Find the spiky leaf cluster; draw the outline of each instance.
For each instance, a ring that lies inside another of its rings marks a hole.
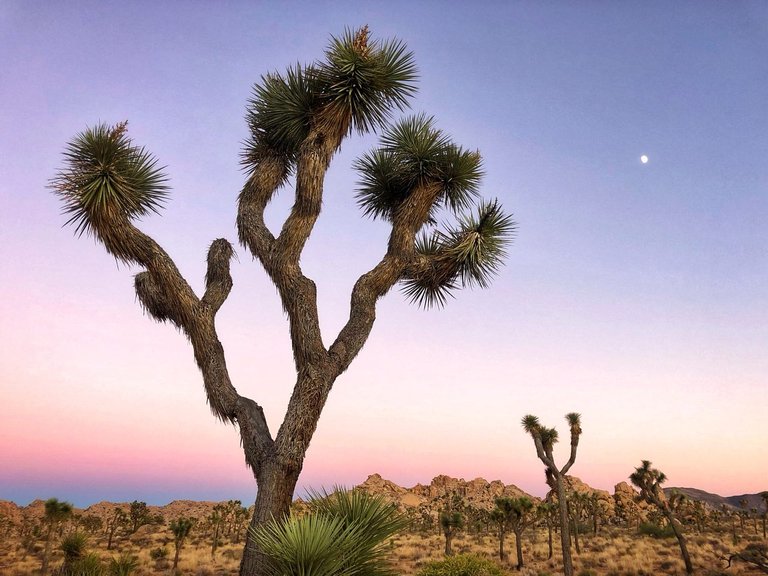
[[[291,516],[283,521],[273,520],[251,532],[251,536],[270,560],[267,566],[268,573],[276,576],[312,574],[319,576],[389,576],[393,573],[386,560],[385,550],[382,545],[389,538],[406,526],[407,520],[396,511],[395,507],[382,499],[362,492],[338,490],[332,494],[313,494],[309,513],[302,516]]]
[[[284,74],[276,73],[268,74],[254,87],[252,96],[248,103],[246,118],[250,129],[250,136],[243,147],[242,164],[252,172],[263,159],[281,157],[292,167],[300,146],[313,127],[338,140],[353,129],[363,133],[384,124],[394,108],[405,110],[410,97],[415,91],[416,71],[413,56],[400,41],[392,40],[383,42],[369,41],[368,30],[366,26],[356,32],[348,31],[340,38],[333,37],[323,60],[307,65],[296,64]]]
[[[652,501],[658,498],[661,491],[661,486],[667,479],[665,474],[657,469],[651,467],[652,463],[647,460],[643,460],[640,466],[635,469],[635,472],[630,475],[630,479],[633,485],[640,489],[641,498]]]
[[[381,138],[379,147],[365,154],[354,165],[360,174],[357,197],[358,203],[366,215],[391,221],[417,187],[434,186],[439,190],[430,213],[444,205],[455,211],[469,207],[477,194],[482,173],[480,156],[477,152],[464,150],[453,142],[445,133],[435,127],[434,119],[421,114],[402,119],[386,130]]]
[[[168,195],[167,178],[153,156],[142,147],[134,146],[126,131],[126,122],[112,126],[102,123],[79,134],[68,144],[64,152],[65,166],[52,181],[51,187],[63,200],[65,214],[71,215],[66,224],[75,224],[77,233],[98,233],[113,223],[116,216],[132,219],[160,210]]]
[[[542,425],[537,417],[533,415],[525,415],[522,420],[521,423],[525,431],[534,438],[540,438],[545,451],[550,452],[559,439],[559,434],[555,428],[548,428]]]
[[[398,40],[370,41],[368,26],[354,32],[348,29],[341,38],[333,38],[325,54],[325,61],[316,65],[318,84],[322,91],[320,95],[320,105],[326,120],[335,125],[347,124],[362,134],[385,124],[393,107],[404,111],[408,106],[408,100],[415,92],[416,69],[412,53],[407,51],[405,44]]]

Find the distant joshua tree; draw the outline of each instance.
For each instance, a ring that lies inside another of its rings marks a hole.
[[[565,476],[575,462],[579,440],[582,430],[580,426],[580,415],[576,413],[570,413],[565,416],[571,431],[571,447],[569,459],[562,468],[558,468],[554,461],[553,452],[553,446],[558,440],[558,434],[555,428],[547,428],[541,425],[537,417],[532,415],[526,415],[522,420],[523,429],[532,436],[539,459],[545,464],[547,484],[557,495],[560,515],[561,537],[564,576],[573,576],[574,572],[570,548],[569,516],[565,484]]]
[[[668,521],[678,541],[686,569],[687,574],[692,574],[694,570],[688,550],[685,536],[683,532],[681,523],[677,520],[670,504],[664,495],[661,486],[667,480],[664,473],[651,467],[651,461],[643,460],[640,467],[636,468],[634,473],[630,475],[630,480],[640,491],[640,496],[644,501],[657,507]]]
[[[525,529],[531,525],[536,519],[533,501],[525,496],[511,499],[510,527],[515,535],[517,562],[516,569],[521,570],[524,565],[524,561],[522,549],[522,535]]]
[[[53,533],[60,523],[72,516],[73,512],[73,508],[70,503],[60,501],[56,498],[50,498],[45,503],[44,522],[46,526],[45,539],[45,547],[43,555],[41,570],[41,574],[45,576],[48,572],[49,563]]]
[[[558,510],[558,506],[551,502],[543,501],[537,507],[537,514],[538,518],[543,519],[547,527],[548,533],[548,559],[551,559],[553,555],[553,527],[557,522]]]
[[[130,503],[129,514],[131,526],[130,533],[133,534],[142,526],[150,523],[152,519],[148,508],[146,502],[140,502],[135,500]]]
[[[441,512],[440,519],[440,523],[445,539],[445,555],[450,557],[453,553],[452,548],[452,541],[456,532],[464,526],[463,517],[461,513],[448,510]]]
[[[766,539],[766,521],[768,518],[768,491],[764,491],[757,494],[762,498],[763,502],[762,524],[763,538]]]
[[[170,523],[170,528],[173,534],[174,538],[175,553],[172,568],[172,574],[176,576],[180,552],[187,537],[192,529],[194,522],[192,519],[180,517]]]
[[[127,522],[127,516],[123,509],[117,506],[113,511],[112,515],[107,522],[108,539],[107,550],[112,550],[113,539],[118,528]]]
[[[490,519],[496,526],[498,530],[499,546],[498,550],[500,561],[504,561],[506,556],[504,549],[505,539],[506,534],[509,529],[512,511],[512,498],[508,497],[500,497],[495,499],[495,507],[491,512]]]

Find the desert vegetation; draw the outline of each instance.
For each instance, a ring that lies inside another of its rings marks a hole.
[[[352,491],[317,494],[308,502],[297,500],[292,506],[289,521],[271,523],[255,537],[283,563],[270,574],[312,574],[387,573],[418,576],[519,574],[527,576],[554,576],[565,571],[558,537],[553,539],[550,532],[560,533],[560,516],[552,502],[520,494],[518,488],[478,479],[468,482],[438,476],[430,485],[398,490],[377,476]],[[217,503],[175,502],[163,508],[146,506],[149,520],[134,531],[128,515],[114,527],[115,510],[128,509],[131,505],[102,503],[81,511],[57,500],[56,508],[72,510],[51,524],[53,505],[40,500],[23,509],[4,502],[0,519],[3,537],[0,549],[0,574],[12,576],[40,575],[48,546],[47,572],[54,575],[139,576],[182,574],[193,576],[235,575],[238,571],[249,515],[237,501]],[[657,574],[686,574],[687,566],[668,516],[656,503],[649,503],[626,483],[619,483],[613,495],[592,489],[570,475],[562,477],[567,501],[600,502],[599,506],[570,506],[568,524],[578,527],[580,546],[572,552],[572,568],[577,576],[649,576]],[[696,574],[715,576],[767,573],[768,542],[755,527],[765,515],[765,508],[750,505],[743,526],[738,520],[739,504],[719,506],[658,488],[654,492],[660,502],[667,502],[686,537],[687,550]],[[517,554],[500,554],[500,527],[516,536]],[[448,509],[461,520],[452,524],[451,555],[446,555],[443,517]],[[354,572],[342,563],[358,553],[358,567],[368,561],[377,568],[368,572]]]

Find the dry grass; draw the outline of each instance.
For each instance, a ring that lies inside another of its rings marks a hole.
[[[613,528],[598,535],[581,535],[581,555],[573,554],[576,576],[632,576],[685,575],[676,539],[652,539],[626,529]],[[89,549],[97,552],[105,561],[124,552],[136,555],[140,561],[136,576],[169,575],[174,550],[170,531],[164,526],[146,526],[133,536],[119,538],[111,551],[106,551],[106,536],[90,536]],[[178,573],[191,576],[221,576],[237,574],[243,543],[233,543],[223,537],[214,559],[210,555],[210,536],[193,532],[181,552]],[[744,537],[738,545],[732,545],[730,536],[714,534],[689,535],[689,548],[698,574],[702,576],[733,576],[755,574],[742,563],[727,569],[723,557],[743,548],[750,540]],[[509,557],[500,565],[511,574],[518,573],[522,576],[543,576],[561,574],[557,534],[555,538],[555,556],[549,560],[546,530],[527,531],[523,538],[524,568],[517,573],[514,538],[513,534],[507,537],[505,547]],[[427,562],[443,558],[444,540],[441,534],[405,533],[389,542],[393,562],[402,575],[413,575]],[[4,576],[30,576],[37,573],[41,565],[42,543],[38,542],[34,550],[25,555],[19,539],[6,536],[0,545],[0,573]],[[453,548],[456,553],[469,552],[497,560],[498,540],[492,535],[459,533],[454,539]],[[157,562],[150,557],[151,550],[164,547],[169,551],[166,561]],[[51,567],[61,565],[61,553],[57,551],[52,556]]]

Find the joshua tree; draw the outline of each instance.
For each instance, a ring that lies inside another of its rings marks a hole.
[[[573,576],[573,566],[570,548],[570,539],[568,507],[566,494],[565,479],[567,473],[575,462],[579,440],[582,430],[580,426],[580,415],[576,413],[568,413],[565,418],[569,425],[571,435],[570,452],[570,458],[562,468],[558,468],[554,461],[553,452],[553,446],[558,440],[558,434],[555,428],[547,428],[541,425],[537,417],[532,415],[527,415],[522,419],[523,429],[533,437],[538,457],[546,467],[545,471],[547,482],[551,489],[557,496],[560,515],[560,530],[562,549],[564,576]]]
[[[211,559],[215,562],[215,553],[219,543],[219,539],[222,522],[224,521],[227,510],[226,506],[221,504],[215,505],[212,514],[207,518],[211,526],[212,532]]]
[[[551,559],[553,555],[553,526],[557,520],[558,508],[554,503],[544,501],[546,502],[540,502],[537,508],[537,515],[539,518],[543,518],[546,524],[548,532],[548,559]]]
[[[523,531],[535,521],[534,503],[528,497],[511,498],[511,505],[510,526],[515,536],[517,563],[516,567],[519,571],[524,566],[524,562],[522,548],[522,537]]]
[[[108,538],[107,550],[111,550],[115,533],[119,526],[124,525],[127,521],[127,516],[121,507],[114,508],[114,510],[112,515],[107,522]]]
[[[170,528],[173,534],[175,551],[172,569],[172,574],[177,574],[177,569],[180,552],[183,545],[193,526],[194,522],[192,519],[181,517],[170,523]]]
[[[151,516],[148,508],[145,502],[134,501],[130,503],[129,512],[130,526],[130,533],[133,534],[142,526],[151,523]]]
[[[50,498],[45,503],[44,522],[47,528],[45,534],[45,547],[42,560],[41,573],[44,576],[47,574],[53,533],[60,523],[72,516],[73,510],[72,505],[67,502],[62,502],[55,498]]]
[[[681,524],[674,515],[673,511],[662,490],[661,485],[667,480],[664,473],[651,467],[651,461],[643,460],[640,467],[636,468],[634,473],[630,475],[630,480],[640,491],[640,498],[658,508],[668,521],[678,541],[688,575],[693,573],[693,567],[687,547],[686,539]]]
[[[446,556],[450,556],[453,554],[452,547],[452,541],[456,532],[462,528],[464,524],[462,514],[459,512],[454,512],[447,510],[440,513],[440,525],[442,529],[445,540],[445,547],[444,552]]]
[[[466,286],[487,286],[503,260],[505,249],[514,232],[514,224],[496,201],[482,202],[473,211],[482,172],[480,154],[458,146],[425,115],[407,118],[386,129],[377,148],[356,161],[360,173],[357,200],[365,215],[387,221],[392,227],[383,259],[358,279],[352,290],[348,320],[328,348],[321,336],[315,283],[302,272],[300,258],[321,210],[324,177],[332,159],[347,135],[383,128],[393,110],[404,109],[415,90],[416,73],[412,55],[400,41],[371,41],[367,26],[332,40],[323,60],[264,76],[255,87],[245,115],[251,132],[241,155],[247,178],[238,199],[237,229],[240,243],[258,260],[275,286],[288,319],[296,373],[295,385],[281,426],[273,437],[260,404],[238,392],[230,377],[214,319],[233,287],[229,267],[235,250],[227,239],[214,240],[208,252],[204,295],[196,294],[161,245],[134,226],[135,219],[160,210],[168,195],[167,179],[154,157],[129,139],[125,123],[95,126],[78,135],[65,149],[65,166],[51,182],[78,233],[92,234],[117,260],[140,268],[133,285],[144,310],[157,321],[171,323],[188,337],[202,375],[209,406],[217,419],[238,425],[246,462],[253,472],[258,489],[251,526],[287,514],[307,450],[333,383],[349,366],[369,338],[375,319],[378,300],[400,282],[409,298],[421,306],[443,305],[454,291]],[[290,175],[295,183],[295,202],[277,236],[265,224],[265,209],[277,191],[287,183]],[[248,538],[241,565],[241,574],[258,574],[264,561],[252,539]],[[435,224],[440,209],[460,214],[455,225],[439,231]]]
[[[500,561],[504,561],[506,556],[504,549],[505,537],[509,527],[512,511],[512,498],[508,497],[500,497],[495,499],[495,507],[491,512],[491,521],[497,526],[499,541],[499,557]]]
[[[763,491],[758,494],[763,501],[762,525],[763,537],[765,540],[766,536],[766,521],[768,517],[768,491]]]

